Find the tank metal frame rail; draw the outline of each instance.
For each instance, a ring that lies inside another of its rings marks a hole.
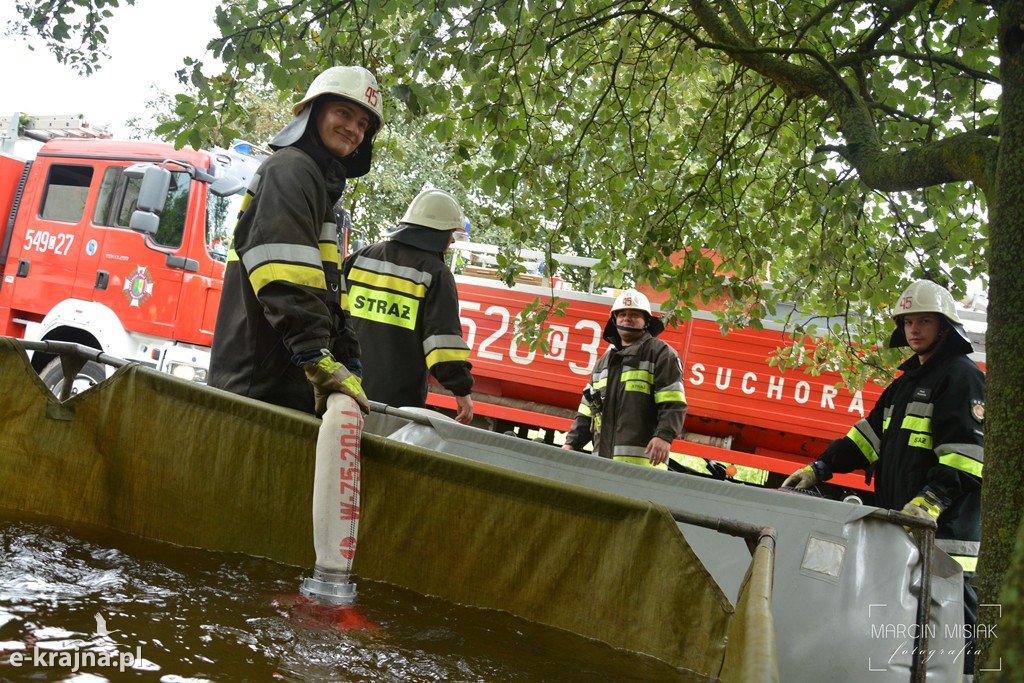
[[[935,545],[936,521],[930,518],[925,519],[894,510],[879,510],[870,513],[868,517],[889,523],[901,525],[909,531],[914,528],[913,536],[918,546],[921,557],[921,586],[918,598],[917,625],[911,671],[913,683],[925,683],[927,670],[928,626],[930,619],[931,589],[931,560]]]
[[[105,353],[94,348],[77,343],[61,341],[38,341],[16,340],[21,346],[27,350],[55,355],[60,358],[64,380],[58,398],[62,402],[71,397],[71,392],[75,378],[87,362],[92,361],[118,368],[131,362]]]
[[[911,671],[911,683],[926,683],[928,636],[927,626],[930,620],[931,572],[931,558],[935,543],[936,522],[931,519],[924,519],[897,511],[880,509],[869,513],[866,517],[914,530],[913,536],[921,554],[921,588],[918,598],[917,625]],[[27,350],[54,355],[60,357],[64,380],[59,397],[62,402],[69,398],[74,379],[85,363],[91,361],[119,368],[133,362],[110,355],[91,347],[76,343],[60,341],[32,341],[16,339],[17,343]],[[776,531],[772,528],[725,518],[720,518],[669,508],[670,513],[675,521],[705,528],[742,538],[752,556],[757,545],[764,545],[774,549],[776,542]],[[427,426],[431,426],[431,418],[420,413],[393,407],[378,402],[370,401],[372,411],[412,421]]]

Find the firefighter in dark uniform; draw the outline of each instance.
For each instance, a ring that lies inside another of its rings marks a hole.
[[[470,395],[473,384],[468,344],[463,340],[455,278],[444,262],[444,254],[466,223],[463,211],[454,197],[441,189],[427,188],[414,198],[397,226],[386,233],[386,240],[354,252],[344,261],[344,274],[348,287],[344,305],[363,350],[363,386],[369,399],[397,407],[426,407],[428,372],[456,397],[458,423],[468,424],[473,418],[473,403]]]
[[[875,505],[937,520],[936,543],[964,568],[964,603],[968,640],[965,652],[965,674],[973,673],[973,633],[976,622],[977,598],[970,581],[975,572],[981,536],[981,481],[984,459],[984,410],[985,376],[968,355],[974,350],[948,290],[924,279],[914,282],[898,300],[890,347],[910,347],[914,354],[900,366],[902,374],[886,388],[868,415],[853,426],[847,435],[831,443],[818,460],[788,477],[782,487],[805,489],[831,478],[833,472],[844,473],[863,468],[875,481]]]
[[[225,273],[221,301],[213,340],[209,386],[310,413],[322,414],[328,393],[338,391],[354,397],[366,411],[369,407],[359,383],[359,344],[346,323],[340,299],[344,288],[334,209],[348,178],[363,176],[370,170],[373,140],[383,121],[380,95],[374,75],[359,67],[331,67],[315,78],[304,98],[294,106],[294,118],[269,144],[276,151],[255,174],[242,204]]]
[[[652,315],[647,297],[635,290],[625,290],[613,303],[603,336],[612,345],[595,365],[590,381],[584,389],[577,415],[563,445],[566,450],[580,450],[593,440],[594,454],[607,458],[666,469],[672,441],[682,436],[686,406],[680,359],[673,347],[656,338],[664,329],[663,323]]]

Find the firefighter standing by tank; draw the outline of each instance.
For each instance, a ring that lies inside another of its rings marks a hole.
[[[385,241],[365,247],[346,258],[343,271],[349,289],[344,303],[352,325],[362,345],[364,370],[363,385],[369,399],[397,407],[426,407],[428,371],[455,396],[457,407],[456,420],[467,425],[473,418],[473,404],[470,394],[473,384],[468,345],[463,340],[455,278],[444,262],[444,254],[466,222],[462,209],[454,197],[441,189],[429,188],[421,191],[412,201],[397,226],[387,232]]]
[[[853,426],[847,435],[831,443],[818,460],[792,474],[782,487],[806,489],[831,478],[832,474],[862,469],[875,480],[875,505],[937,521],[936,544],[962,565],[964,572],[964,604],[967,635],[973,635],[978,600],[970,581],[975,573],[981,535],[981,481],[984,458],[984,374],[968,356],[974,349],[947,290],[929,280],[915,281],[898,300],[889,347],[909,347],[915,354],[901,365],[902,374],[886,388],[868,415]],[[964,670],[968,675],[973,672],[973,639],[968,637]]]
[[[359,382],[359,344],[346,323],[340,300],[344,288],[334,209],[348,179],[365,175],[370,169],[374,137],[383,123],[381,99],[376,80],[369,71],[355,67],[330,67],[315,78],[305,96],[293,107],[294,119],[269,142],[275,153],[261,165],[244,198],[228,259],[212,349],[209,385],[243,395],[315,414],[323,414],[327,394],[336,391],[353,396],[365,410],[369,408]]]
[[[665,329],[663,323],[652,315],[649,300],[641,293],[632,289],[621,293],[613,303],[603,336],[612,345],[596,363],[590,381],[584,389],[577,415],[562,448],[569,450],[579,450],[593,440],[595,454],[621,461],[666,468],[672,441],[682,436],[686,406],[680,359],[673,348],[656,337]]]

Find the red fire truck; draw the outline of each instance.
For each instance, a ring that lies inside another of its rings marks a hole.
[[[243,187],[260,161],[229,150],[202,151],[178,150],[167,144],[57,138],[44,144],[31,162],[0,154],[0,209],[4,217],[0,250],[0,334],[26,339],[76,342],[186,378],[204,381],[220,294],[226,250],[219,245],[230,233]],[[167,170],[166,203],[158,231],[150,236],[130,229],[131,216],[136,212],[145,167]],[[57,358],[40,352],[32,361],[49,386],[58,385],[63,375]],[[80,387],[88,386],[105,377],[103,365],[88,362],[79,373]]]
[[[230,235],[240,194],[260,160],[228,150],[203,151],[177,150],[165,144],[100,140],[54,140],[44,145],[32,163],[0,155],[0,208],[7,217],[0,245],[0,334],[33,340],[71,341],[193,380],[205,382],[226,254],[220,243]],[[772,484],[818,455],[829,441],[845,433],[871,406],[881,389],[873,384],[854,392],[838,387],[839,375],[780,371],[767,362],[773,351],[787,342],[782,329],[734,330],[723,336],[711,313],[698,311],[691,320],[661,335],[681,356],[687,400],[686,436],[672,450],[702,461],[752,468],[775,475]],[[475,411],[490,428],[524,435],[535,429],[550,443],[569,427],[591,368],[607,346],[600,337],[614,296],[570,290],[539,276],[508,289],[487,267],[470,267],[457,277],[464,336],[472,351]],[[548,350],[530,350],[515,339],[514,320],[533,301],[556,296],[568,302],[567,315],[547,321]],[[32,362],[49,387],[57,387],[64,376],[58,359],[38,352]],[[860,475],[837,475],[830,495],[862,494],[869,490]],[[78,391],[104,378],[104,366],[87,362],[75,380]],[[454,398],[433,390],[427,402],[441,408],[454,408]],[[587,267],[586,259],[568,256],[569,265]],[[462,250],[495,251],[462,243]]]

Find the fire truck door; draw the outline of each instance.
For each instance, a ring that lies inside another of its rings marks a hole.
[[[12,309],[43,316],[58,302],[68,297],[73,290],[82,244],[83,227],[87,220],[87,201],[95,169],[88,165],[57,163],[41,158],[35,162],[32,178],[44,177],[45,184],[27,183],[20,207],[15,230],[10,243],[4,286]]]
[[[172,339],[184,269],[174,262],[183,246],[189,198],[190,177],[184,172],[174,172],[157,233],[150,239],[128,227],[137,200],[140,180],[126,178],[119,167],[109,167],[106,172],[97,210],[97,223],[102,223],[101,242],[91,246],[98,250],[99,257],[92,275],[92,299],[114,310],[125,328],[134,332]]]

